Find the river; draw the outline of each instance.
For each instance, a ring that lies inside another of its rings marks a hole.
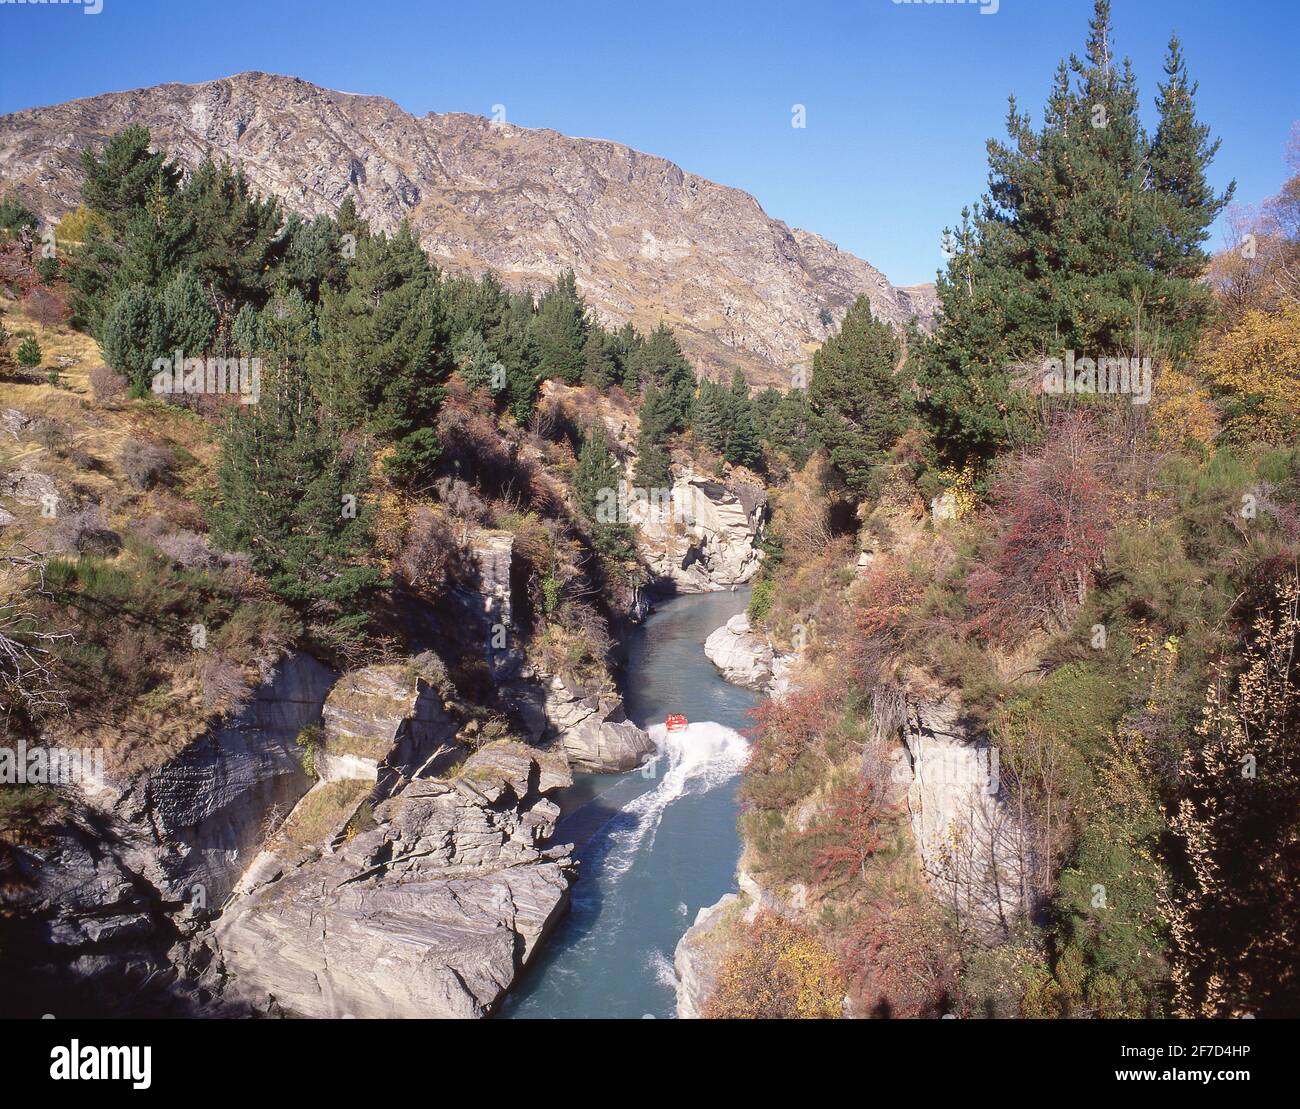
[[[633,634],[628,644],[627,716],[650,732],[661,752],[652,768],[623,775],[580,775],[560,800],[563,813],[555,840],[575,842],[579,869],[569,911],[504,1002],[500,1014],[504,1018],[624,1018],[671,1017],[676,1012],[672,952],[698,911],[734,888],[738,847],[736,790],[747,747],[738,730],[747,727],[746,710],[758,701],[755,693],[724,682],[702,650],[705,637],[747,606],[748,590],[671,598],[663,603]],[[669,712],[685,712],[692,724],[684,734],[667,736],[663,721]]]

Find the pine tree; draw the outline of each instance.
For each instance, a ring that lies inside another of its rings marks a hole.
[[[283,216],[277,199],[260,197],[252,190],[241,170],[207,161],[196,169],[177,197],[175,220],[186,229],[185,263],[191,267],[224,310],[234,310],[244,302],[264,303],[271,290],[270,269],[281,257],[287,244],[281,237]]]
[[[625,324],[618,334],[618,360],[622,368],[621,386],[630,397],[638,396],[642,388],[642,371],[645,343],[644,338],[630,322]]]
[[[258,403],[233,410],[223,440],[218,473],[219,499],[208,515],[213,539],[224,550],[248,552],[271,589],[306,615],[319,633],[335,643],[357,637],[369,622],[363,607],[372,593],[384,584],[378,572],[364,563],[369,524],[365,505],[367,456],[362,451],[345,457],[339,436],[324,420],[302,373],[288,359],[295,329],[301,338],[303,321],[292,316],[278,324],[286,330],[271,341],[272,355]]]
[[[666,445],[677,417],[671,396],[656,386],[650,385],[647,389],[639,412],[640,428],[637,444],[637,457],[634,469],[634,479],[636,486],[644,488],[664,488],[671,484],[670,460]]]
[[[1157,242],[1152,265],[1181,282],[1179,301],[1185,311],[1178,322],[1174,346],[1179,357],[1189,357],[1196,338],[1210,316],[1212,301],[1210,290],[1199,281],[1211,261],[1202,246],[1209,237],[1209,227],[1235,195],[1236,182],[1231,182],[1222,194],[1216,194],[1205,174],[1221,143],[1210,139],[1210,128],[1197,120],[1195,106],[1198,85],[1190,79],[1179,39],[1175,36],[1171,38],[1164,70],[1168,81],[1160,85],[1157,103],[1159,122],[1150,153],[1151,182],[1158,221]]]
[[[501,354],[507,373],[507,404],[509,412],[518,423],[525,424],[531,416],[543,375],[540,368],[540,352],[531,326],[533,315],[533,301],[528,293],[508,295],[500,326],[487,338]]]
[[[25,228],[35,229],[39,224],[39,217],[19,200],[12,190],[0,198],[0,230],[15,235],[19,233]]]
[[[909,358],[922,389],[921,406],[941,454],[957,464],[984,460],[1024,434],[1030,422],[1026,385],[1046,358],[1073,350],[1081,358],[1172,356],[1177,359],[1188,351],[1203,318],[1204,294],[1188,276],[1197,263],[1191,243],[1220,209],[1220,201],[1204,185],[1204,171],[1215,149],[1191,113],[1192,92],[1179,52],[1171,58],[1172,75],[1161,102],[1163,136],[1150,143],[1138,116],[1138,94],[1131,64],[1115,60],[1109,0],[1097,0],[1085,55],[1058,66],[1039,131],[1011,100],[1007,123],[1009,141],[989,143],[990,189],[974,211],[963,211],[961,228],[950,234],[953,254],[937,285],[942,318],[934,338],[908,341]]]
[[[164,288],[159,301],[166,346],[154,356],[170,355],[173,350],[180,350],[188,357],[203,357],[210,353],[218,321],[210,300],[192,271],[180,271]]]
[[[102,216],[119,237],[124,236],[127,225],[146,205],[150,198],[159,194],[169,197],[175,194],[181,179],[180,167],[174,162],[169,162],[164,153],[150,151],[151,138],[148,129],[133,124],[111,137],[98,157],[90,150],[83,151],[81,157],[83,174],[82,197],[88,208]]]
[[[617,344],[615,339],[598,326],[592,326],[588,334],[584,352],[584,367],[582,375],[582,383],[603,391],[620,378],[620,369],[617,362]]]
[[[375,234],[362,241],[348,270],[346,291],[340,294],[325,292],[320,317],[321,340],[311,356],[314,387],[331,419],[349,427],[360,423],[393,447],[384,468],[397,483],[416,488],[429,484],[440,451],[434,427],[442,396],[442,386],[453,367],[450,326],[437,275],[406,223],[392,238]]]
[[[762,459],[761,441],[754,418],[747,382],[741,370],[735,370],[731,388],[727,397],[724,457],[732,464],[754,468],[760,464]]]
[[[106,360],[110,367],[128,379],[133,396],[143,396],[148,392],[153,375],[154,359],[173,355],[168,349],[165,317],[158,297],[145,285],[132,285],[124,290],[113,303],[106,315],[99,336]]]
[[[727,442],[728,398],[726,392],[718,384],[705,379],[700,385],[700,390],[695,402],[691,420],[692,428],[699,441],[710,449],[721,453]]]
[[[781,396],[772,413],[767,440],[772,449],[789,457],[796,470],[801,469],[820,444],[816,431],[814,419],[805,390],[793,389]]]
[[[752,408],[755,424],[761,439],[771,442],[772,426],[772,417],[780,403],[782,395],[776,388],[769,387],[757,393],[752,402]]]
[[[539,303],[533,329],[537,344],[540,371],[544,377],[556,379],[569,384],[577,384],[582,378],[586,362],[586,346],[589,327],[585,302],[578,293],[573,270],[561,274],[552,289],[543,295]]]
[[[318,302],[322,287],[338,290],[343,288],[346,280],[347,261],[343,254],[343,241],[336,222],[328,216],[320,216],[310,222],[292,213],[286,222],[283,234],[285,245],[280,267],[283,274],[292,285],[300,290],[309,301]]]
[[[648,437],[644,430],[638,439],[637,456],[634,468],[634,483],[638,488],[649,489],[662,489],[670,487],[672,483],[669,453],[661,444]]]
[[[660,393],[661,412],[670,416],[661,429],[665,435],[686,430],[696,391],[696,377],[674,334],[665,324],[661,323],[646,339],[640,354],[638,373],[641,387],[648,390],[652,384]]]
[[[34,368],[39,366],[43,357],[43,353],[39,343],[34,336],[29,336],[18,346],[16,354],[18,364],[25,368]]]
[[[888,323],[874,319],[869,300],[861,295],[846,315],[840,329],[815,354],[808,396],[822,441],[829,450],[831,460],[851,492],[860,497],[868,494],[890,447],[910,422],[910,401],[897,367],[901,351],[898,339]]]
[[[244,304],[236,316],[232,326],[232,343],[233,353],[238,357],[249,356],[264,348],[265,340],[258,310],[249,304]]]
[[[341,239],[346,236],[351,236],[354,247],[371,234],[369,223],[358,213],[353,195],[349,193],[344,198],[340,205],[335,218],[336,227]]]
[[[598,426],[591,426],[585,433],[574,478],[574,492],[580,510],[590,529],[594,548],[606,558],[622,560],[632,557],[634,549],[630,528],[619,516],[619,495],[622,478],[621,471],[610,449],[607,434]]]
[[[759,468],[762,462],[761,440],[753,418],[752,407],[747,403],[735,411],[733,420],[728,429],[724,456],[729,463],[754,469]]]

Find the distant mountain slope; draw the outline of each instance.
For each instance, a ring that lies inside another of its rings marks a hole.
[[[818,236],[767,217],[753,196],[685,172],[672,163],[609,141],[567,137],[552,130],[523,128],[464,114],[409,115],[388,99],[326,90],[295,78],[253,72],[195,85],[170,84],[89,98],[0,117],[0,176],[46,217],[56,216],[79,202],[79,153],[132,122],[148,126],[155,142],[192,165],[210,155],[237,163],[259,190],[276,194],[292,209],[312,215],[333,210],[350,189],[373,226],[390,230],[407,217],[439,264],[457,272],[494,268],[510,285],[542,287],[565,267],[573,266],[580,288],[607,323],[631,320],[644,329],[668,321],[696,361],[716,373],[740,365],[752,382],[784,384],[828,333],[826,318],[837,322],[857,294],[866,292],[878,314],[896,323],[933,312],[932,286],[897,289],[873,266]]]

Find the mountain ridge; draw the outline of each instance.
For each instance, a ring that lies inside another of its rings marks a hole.
[[[0,176],[45,218],[56,218],[79,202],[81,147],[97,146],[130,122],[148,126],[154,143],[191,167],[206,157],[225,159],[242,168],[256,189],[279,196],[286,208],[310,216],[332,211],[352,191],[359,210],[378,229],[392,231],[405,217],[438,265],[453,272],[496,271],[511,287],[543,287],[565,268],[574,268],[579,288],[606,324],[635,323],[645,330],[667,321],[704,371],[716,377],[740,367],[754,385],[789,385],[860,292],[870,297],[875,313],[900,326],[915,316],[924,324],[934,312],[932,286],[894,287],[880,271],[821,236],[771,218],[751,194],[691,173],[667,159],[604,138],[580,138],[463,113],[412,115],[384,96],[330,90],[295,77],[253,71],[193,84],[171,83],[78,99],[0,116]]]

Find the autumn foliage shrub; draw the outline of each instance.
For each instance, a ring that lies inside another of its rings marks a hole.
[[[1295,944],[1300,928],[1300,790],[1296,770],[1300,762],[1300,581],[1292,570],[1277,581],[1272,604],[1257,615],[1235,675],[1222,667],[1209,685],[1197,743],[1185,756],[1180,772],[1185,787],[1172,823],[1192,873],[1185,892],[1173,907],[1171,926],[1177,954],[1174,977],[1176,1004],[1181,1015],[1201,1017],[1296,1016],[1300,977]]]
[[[769,698],[749,712],[754,724],[750,733],[755,739],[750,756],[750,769],[760,773],[778,773],[787,769],[801,754],[810,749],[830,721],[832,705],[827,689],[820,684],[796,690],[779,699]]]
[[[880,786],[871,780],[862,780],[852,784],[834,788],[827,800],[824,814],[805,834],[812,847],[811,872],[814,882],[819,886],[828,886],[862,875],[869,861],[882,846],[881,821],[887,811]]]
[[[1102,559],[1113,512],[1115,464],[1107,445],[1086,415],[1074,413],[1055,418],[1041,447],[1012,458],[995,480],[988,519],[991,537],[982,560],[968,580],[968,597],[975,612],[972,630],[985,638],[1014,643],[1037,626],[1056,630],[1066,626],[1074,609],[1085,600],[1092,578]]]
[[[946,927],[936,906],[925,894],[892,894],[873,898],[852,922],[839,933],[836,943],[839,961],[856,1014],[881,1018],[936,1017],[949,1012],[959,991],[960,952],[952,932]]]
[[[440,597],[453,582],[463,557],[456,529],[446,514],[426,507],[414,511],[404,542],[394,564],[398,578],[430,599]]]
[[[774,914],[764,913],[739,932],[734,950],[724,959],[703,1012],[707,1019],[829,1019],[841,1017],[845,983],[833,954],[812,931]]]
[[[854,677],[869,684],[875,681],[892,653],[898,649],[924,592],[924,587],[909,567],[893,558],[885,558],[869,569],[861,578],[854,592],[856,603],[852,612],[852,633],[845,637],[844,656]]]
[[[1290,302],[1273,313],[1249,310],[1234,328],[1208,343],[1203,364],[1206,375],[1225,405],[1228,437],[1240,442],[1259,440],[1277,444],[1294,441],[1300,434],[1300,303]]]

